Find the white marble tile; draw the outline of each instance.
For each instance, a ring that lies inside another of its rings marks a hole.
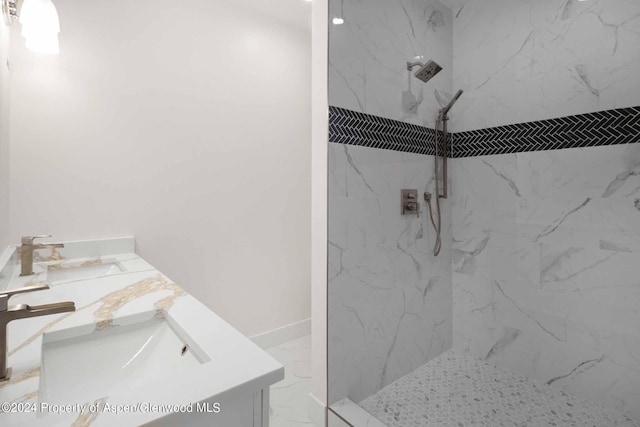
[[[443,201],[443,250],[437,258],[433,254],[435,236],[421,197],[421,217],[402,216],[400,210],[400,191],[404,188],[416,188],[421,196],[426,189],[433,192],[433,157],[330,143],[329,242],[329,376],[330,404],[345,398],[360,400],[448,349],[452,344],[450,246],[451,238],[449,201]]]
[[[466,91],[452,117],[453,130],[458,131],[476,129],[638,105],[640,86],[636,84],[640,68],[640,58],[637,47],[640,43],[640,3],[626,0],[542,0],[538,1],[477,0],[466,2],[461,10],[456,11],[454,22],[454,87],[460,87]]]
[[[270,397],[270,427],[287,427],[310,426],[315,425],[309,420],[307,404],[311,383],[311,336],[308,335],[266,350],[270,355],[285,366],[285,379],[271,386]]]
[[[640,388],[640,316],[637,308],[640,301],[640,283],[637,272],[640,240],[640,214],[634,205],[638,197],[635,189],[640,185],[640,144],[457,159],[454,165],[453,196],[453,236],[454,344],[459,350],[584,397],[636,417],[640,416],[640,395],[631,390]]]
[[[329,158],[329,361],[330,403],[346,398],[361,399],[449,348],[452,340],[451,323],[450,256],[450,209],[448,201],[443,203],[443,250],[438,259],[432,253],[435,237],[423,204],[420,218],[400,216],[400,189],[416,188],[421,196],[427,189],[433,193],[433,157],[331,144]],[[438,110],[451,96],[453,41],[452,12],[437,1],[431,0],[370,1],[334,0],[330,2],[330,18],[339,17],[345,20],[344,25],[330,25],[329,94],[331,105],[411,123],[432,126]],[[431,58],[445,69],[426,84],[414,77],[407,69],[407,61],[427,62]]]
[[[421,125],[426,124],[433,126],[437,110],[451,98],[451,88],[453,41],[452,12],[436,0],[401,0],[393,2],[382,0],[372,0],[364,2],[356,0],[330,0],[330,18],[339,17],[344,19],[344,25],[330,25],[329,76],[329,100],[331,105],[371,114]],[[435,61],[444,69],[426,84],[414,77],[407,69],[407,61],[427,62],[430,58]]]

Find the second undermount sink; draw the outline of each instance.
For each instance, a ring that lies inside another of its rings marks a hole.
[[[170,375],[175,376],[209,361],[208,356],[190,342],[190,338],[178,333],[165,319],[161,318],[134,323],[126,326],[117,326],[106,330],[68,338],[55,333],[45,335],[43,342],[39,397],[40,402],[51,404],[88,403],[109,396],[120,391],[134,388]]]
[[[94,260],[77,263],[70,262],[43,266],[47,270],[46,280],[49,282],[56,282],[85,279],[110,275],[125,271],[118,261],[114,259],[106,260]]]

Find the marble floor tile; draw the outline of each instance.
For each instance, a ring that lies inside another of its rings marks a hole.
[[[315,426],[308,418],[308,396],[310,391],[311,373],[310,361],[311,335],[303,337],[266,350],[270,355],[285,366],[285,379],[271,387],[270,402],[270,427],[294,427]]]
[[[389,385],[360,403],[363,408],[390,427],[447,426],[459,427],[472,426],[496,426],[523,427],[527,426],[588,427],[640,427],[638,423],[623,415],[607,409],[595,403],[585,400],[544,384],[534,382],[521,375],[497,368],[480,360],[464,356],[450,350],[404,377]]]

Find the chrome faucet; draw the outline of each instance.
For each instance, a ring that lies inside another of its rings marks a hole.
[[[33,243],[35,239],[53,237],[50,235],[41,235],[39,236],[26,236],[22,237],[20,250],[21,262],[21,272],[20,276],[26,276],[33,275],[33,251],[38,249],[53,248],[63,248],[64,244],[35,244]]]
[[[67,312],[71,312],[75,311],[75,306],[74,302],[64,302],[34,306],[23,304],[8,306],[8,302],[10,297],[16,294],[31,292],[49,289],[48,284],[41,285],[27,286],[22,288],[0,291],[0,383],[9,380],[11,375],[11,369],[7,367],[8,361],[7,338],[7,325],[10,321],[19,319],[36,317]]]

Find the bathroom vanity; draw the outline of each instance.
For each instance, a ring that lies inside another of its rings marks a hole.
[[[34,256],[33,275],[21,277],[17,248],[9,248],[0,259],[0,291],[48,283],[50,289],[11,296],[9,307],[19,304],[42,305],[73,300],[76,311],[13,321],[7,327],[8,366],[12,368],[10,379],[0,384],[0,426],[135,426],[148,423],[159,426],[187,425],[192,426],[250,427],[269,426],[269,387],[284,378],[284,367],[201,303],[135,253],[134,238],[126,238],[64,243],[64,248],[39,249]]]

